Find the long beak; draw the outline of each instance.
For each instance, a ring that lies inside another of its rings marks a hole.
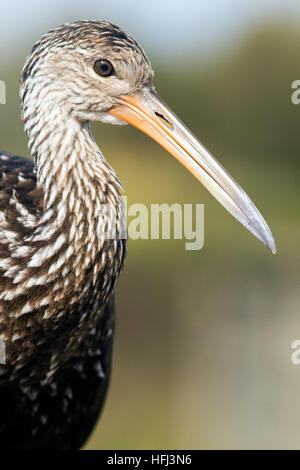
[[[230,213],[274,253],[276,252],[275,242],[269,228],[261,214],[244,191],[222,166],[187,128],[150,87],[145,87],[144,89],[133,94],[116,99],[116,106],[111,109],[109,113],[135,126],[154,139],[183,164],[208,190]]]

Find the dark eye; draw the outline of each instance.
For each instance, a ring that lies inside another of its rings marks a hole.
[[[114,74],[114,69],[112,65],[109,61],[104,59],[99,59],[101,60],[97,60],[94,64],[94,69],[97,74],[104,77],[108,77]]]

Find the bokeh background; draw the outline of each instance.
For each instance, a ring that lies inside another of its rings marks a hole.
[[[104,413],[86,448],[90,449],[187,448],[199,449],[300,448],[300,367],[291,363],[291,341],[300,338],[300,158],[300,107],[291,103],[291,82],[300,78],[300,1],[271,0],[137,1],[53,1],[47,4],[32,0],[20,3],[13,0],[1,5],[0,50],[0,78],[7,83],[7,105],[0,105],[0,148],[17,154],[28,155],[18,108],[18,77],[25,58],[35,40],[52,27],[76,19],[105,19],[121,25],[142,43],[151,59],[156,73],[155,84],[158,92],[240,183],[253,199],[269,223],[277,242],[278,254],[274,256],[218,205],[199,183],[159,146],[133,128],[93,125],[93,131],[97,142],[125,184],[128,203],[205,203],[205,247],[200,251],[185,251],[183,240],[129,241],[127,263],[117,288],[117,328],[112,382]]]

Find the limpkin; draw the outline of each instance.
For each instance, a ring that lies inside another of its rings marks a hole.
[[[0,192],[0,338],[5,345],[6,361],[0,367],[0,447],[4,449],[72,449],[81,447],[90,433],[101,411],[109,382],[114,324],[113,298],[116,282],[123,265],[125,254],[125,236],[106,237],[107,228],[116,225],[118,234],[125,223],[124,209],[120,197],[122,186],[114,171],[103,157],[90,132],[90,121],[116,124],[131,123],[160,143],[188,169],[217,199],[239,221],[275,253],[275,245],[271,232],[260,213],[240,187],[157,95],[152,85],[153,71],[142,47],[119,27],[105,21],[77,21],[51,30],[35,44],[21,74],[20,93],[22,117],[33,161],[0,151],[1,171]]]

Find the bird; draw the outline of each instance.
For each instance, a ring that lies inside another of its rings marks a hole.
[[[83,446],[95,425],[103,407],[110,379],[114,331],[114,302],[115,288],[126,257],[126,216],[122,195],[123,187],[115,172],[106,160],[91,134],[90,123],[132,124],[159,143],[194,175],[229,212],[274,253],[276,249],[273,236],[265,220],[240,186],[160,98],[153,85],[154,73],[146,53],[134,38],[117,25],[101,20],[82,20],[62,25],[51,30],[35,43],[24,65],[20,79],[20,102],[22,119],[32,159],[0,151],[0,339],[5,347],[5,360],[0,365],[0,449],[78,449]]]

